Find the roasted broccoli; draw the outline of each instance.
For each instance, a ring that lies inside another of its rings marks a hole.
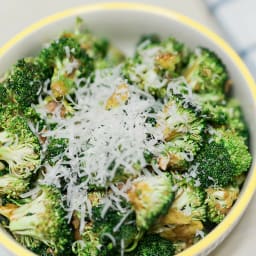
[[[121,247],[126,248],[136,240],[138,236],[138,232],[135,223],[135,217],[133,213],[129,215],[122,213],[112,209],[109,209],[105,215],[106,216],[102,216],[103,205],[98,204],[97,206],[93,206],[92,211],[93,215],[92,216],[93,218],[91,222],[87,223],[81,236],[81,240],[73,244],[73,250],[77,255],[82,256],[101,256],[115,255],[120,254]],[[131,220],[133,223],[132,225]]]
[[[102,215],[102,209],[104,209],[101,206],[93,208],[93,232],[99,235],[101,244],[110,249],[116,249],[113,247],[119,247],[122,239],[124,243],[124,248],[127,248],[137,238],[138,232],[135,223],[135,217],[133,212],[127,216],[123,213],[111,209],[110,208],[103,218]],[[112,235],[115,239],[115,241],[112,241],[110,236],[108,235]],[[132,220],[134,224],[129,224]],[[120,226],[120,222],[122,225]]]
[[[77,17],[76,28],[74,32],[67,31],[63,33],[61,37],[66,38],[72,38],[76,40],[80,45],[82,49],[84,49],[93,60],[97,69],[108,68],[115,66],[119,64],[124,61],[125,57],[123,53],[119,49],[114,46],[105,38],[100,38],[96,36],[89,30],[83,28],[83,20]]]
[[[177,189],[175,193],[175,198],[171,206],[171,208],[183,213],[185,215],[191,217],[192,220],[196,220],[205,221],[206,217],[206,211],[204,201],[206,196],[204,190],[198,185],[200,185],[195,183],[194,179],[191,178],[193,177],[185,177],[179,174],[175,174],[174,177],[174,182],[176,185]],[[170,215],[167,217],[171,217]]]
[[[119,50],[119,49],[112,45],[109,45],[108,48],[107,52],[104,58],[103,59],[99,58],[100,59],[95,59],[95,68],[97,69],[101,69],[113,67],[119,64],[120,64],[125,61],[125,58],[124,53]]]
[[[224,65],[221,61],[216,54],[205,48],[196,48],[193,54],[190,55],[188,66],[184,69],[183,74],[189,84],[194,92],[199,93],[224,93],[225,88],[225,84],[228,78],[228,74]]]
[[[227,120],[225,124],[226,127],[234,131],[245,138],[247,141],[248,137],[248,133],[249,135],[248,129],[246,125],[242,111],[242,110],[239,103],[236,99],[230,99],[227,103],[226,110]]]
[[[171,256],[175,255],[175,248],[172,242],[163,238],[162,238],[158,235],[154,234],[151,234],[144,236],[142,240],[139,243],[137,247],[132,253],[126,255],[133,256]]]
[[[31,249],[35,250],[35,246],[31,247],[31,240],[40,241],[39,245],[42,243],[48,246],[52,249],[53,253],[59,255],[68,252],[68,248],[71,241],[71,231],[65,218],[65,212],[61,205],[61,195],[58,189],[50,186],[42,185],[35,199],[30,202],[19,207],[10,205],[2,206],[0,208],[0,213],[9,219],[10,222],[8,227],[11,233],[15,236],[22,236],[32,238],[30,239],[23,239],[24,243],[23,245]]]
[[[11,174],[6,174],[2,176],[0,176],[0,196],[5,196],[13,198],[17,198],[18,197],[22,194],[26,192],[29,188],[30,183],[28,179],[24,179]]]
[[[3,83],[0,83],[0,106],[8,104],[11,100],[10,95],[9,97],[9,93],[8,91]]]
[[[137,227],[142,230],[147,230],[151,226],[158,216],[165,214],[168,210],[168,209],[174,198],[173,185],[172,179],[170,175],[161,175],[163,176],[140,177],[134,181],[131,189],[128,193],[129,199],[136,213],[136,219]]]
[[[184,62],[188,53],[187,48],[183,44],[171,37],[158,44],[149,40],[144,42],[138,46],[135,56],[133,58],[127,59],[122,69],[122,73],[125,78],[132,84],[133,84],[157,97],[162,98],[166,95],[166,87],[170,78],[177,77],[179,73],[180,75],[181,69],[184,65]]]
[[[160,37],[156,34],[144,34],[146,35],[142,35],[139,40],[137,44],[137,46],[141,45],[141,44],[146,42],[150,42],[150,44],[159,44],[161,42]]]
[[[92,231],[92,226],[89,222],[89,224],[86,224],[85,228],[81,236],[82,240],[79,240],[73,243],[72,248],[73,253],[78,256],[99,256],[101,246],[99,235]]]
[[[3,163],[7,163],[9,168],[10,173],[18,176],[27,177],[31,175],[38,167],[40,164],[40,146],[38,138],[33,134],[24,118],[17,116],[8,119],[6,123],[1,123],[0,140],[0,159]]]
[[[28,121],[26,122],[33,124],[36,128],[37,126],[40,132],[45,125],[45,120],[42,119],[39,113],[37,113],[36,109],[33,107],[32,106],[28,107],[21,107],[18,103],[10,102],[9,102],[4,105],[0,105],[0,122],[1,124],[8,123],[8,120],[14,117],[14,116],[18,116],[22,117]]]
[[[25,107],[29,107],[30,105],[38,102],[38,97],[40,93],[43,88],[45,82],[51,75],[51,69],[42,65],[34,58],[25,58],[18,61],[12,68],[8,74],[6,79],[4,82],[5,86],[9,92],[11,99],[19,104],[21,108]]]
[[[176,173],[172,176],[174,176],[174,183],[176,187],[175,198],[168,211],[167,214],[161,216],[154,224],[151,228],[149,232],[158,234],[164,238],[173,241],[179,241],[188,242],[194,239],[196,235],[197,231],[202,230],[203,226],[202,222],[206,221],[206,211],[205,198],[206,194],[203,189],[197,186],[192,178],[188,177]]]
[[[196,142],[200,142],[202,139],[202,135],[205,125],[204,120],[200,119],[196,113],[189,108],[183,107],[180,102],[176,98],[172,98],[164,107],[162,112],[159,114],[158,125],[163,131],[165,141],[170,141],[173,139],[182,135],[189,135],[190,139]]]
[[[8,124],[9,120],[11,119],[15,116],[17,116],[21,115],[21,113],[19,105],[15,103],[9,103],[5,105],[0,105],[0,120],[1,126]]]
[[[204,228],[203,223],[200,221],[195,220],[191,220],[191,217],[184,214],[183,213],[172,208],[170,208],[168,214],[158,220],[152,227],[150,230],[151,233],[159,234],[161,237],[174,242],[180,241],[185,242],[188,246],[192,244],[197,235],[198,231],[202,231]]]
[[[162,154],[158,158],[158,162],[159,166],[163,171],[169,168],[175,170],[179,169],[181,170],[185,170],[193,159],[196,154],[199,150],[203,139],[203,133],[205,126],[204,120],[199,118],[196,113],[189,108],[185,108],[179,104],[179,103],[172,99],[165,105],[164,110],[160,113],[159,118],[157,125],[163,132],[164,138],[166,142],[164,145]]]
[[[54,70],[50,86],[53,94],[58,100],[65,96],[73,92],[77,87],[83,85],[77,81],[80,78],[88,78],[92,73],[93,69],[93,63],[90,57],[86,53],[80,46],[78,42],[74,39],[70,38],[61,38],[52,42],[49,47],[42,49],[40,53],[38,58],[39,62],[50,67]]]
[[[157,159],[159,168],[163,170],[185,170],[188,168],[190,164],[193,160],[200,148],[198,144],[194,141],[188,135],[184,135],[164,144],[164,149],[161,154]]]
[[[203,94],[194,94],[197,102],[196,101],[195,107],[196,107],[198,111],[198,115],[203,119],[204,119],[209,123],[216,126],[226,124],[228,121],[228,115],[227,111],[226,100],[224,94],[218,93],[205,93]]]
[[[217,224],[221,222],[228,213],[231,208],[238,197],[239,193],[239,188],[236,186],[231,185],[233,186],[224,187],[220,187],[208,188],[206,190],[207,196],[205,201],[207,206],[207,218],[209,221]]]
[[[201,186],[206,188],[210,186],[226,186],[232,183],[235,177],[236,177],[247,171],[251,163],[251,156],[245,143],[244,138],[229,130],[217,129],[216,134],[211,137],[208,142],[205,143],[200,152],[195,159],[194,163],[197,167],[196,173],[199,180],[200,180]]]

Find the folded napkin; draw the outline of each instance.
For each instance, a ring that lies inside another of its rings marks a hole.
[[[220,24],[221,28],[223,29],[227,39],[237,51],[244,60],[247,65],[256,79],[256,0],[206,0],[210,10],[216,18]]]

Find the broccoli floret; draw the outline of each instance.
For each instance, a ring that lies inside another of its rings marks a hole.
[[[183,62],[186,58],[187,52],[187,48],[181,43],[177,41],[173,38],[169,38],[164,41],[158,44],[147,41],[144,42],[138,46],[135,56],[132,58],[127,59],[122,69],[122,75],[131,83],[159,98],[163,98],[166,94],[166,87],[170,79],[179,75],[184,64]]]
[[[206,219],[206,210],[204,200],[205,202],[205,195],[206,197],[204,190],[199,186],[195,182],[191,177],[183,177],[182,175],[176,174],[174,176],[174,183],[176,184],[177,188],[174,201],[173,202],[171,206],[171,208],[175,210],[175,212],[181,212],[185,215],[191,217],[191,220],[196,220],[205,221]],[[168,217],[171,218],[170,214]]]
[[[150,44],[159,44],[161,42],[160,37],[156,34],[144,34],[146,35],[142,35],[137,44],[137,46],[141,45],[141,44],[146,42],[150,42]]]
[[[89,222],[89,224],[86,224],[85,228],[81,236],[83,240],[79,240],[73,243],[72,248],[73,253],[78,256],[99,256],[100,250],[100,249],[102,246],[100,242],[99,235],[92,231],[92,226]]]
[[[161,176],[140,177],[134,181],[131,189],[128,193],[129,199],[136,213],[136,219],[137,227],[141,230],[147,230],[151,226],[158,216],[165,214],[168,210],[168,209],[174,198],[173,185],[172,179],[170,175],[165,175]]]
[[[62,255],[68,251],[69,244],[71,243],[71,231],[65,218],[66,215],[64,210],[61,205],[61,195],[58,189],[45,185],[41,185],[37,197],[30,202],[19,207],[17,207],[8,212],[10,207],[8,205],[0,207],[0,213],[8,218],[10,222],[8,227],[11,233],[15,236],[22,236],[29,237],[36,241],[37,240],[50,247],[54,254],[58,255]],[[30,246],[28,243],[27,245],[28,249]]]
[[[243,137],[239,135],[232,131],[219,129],[217,133],[215,141],[218,143],[223,143],[224,146],[227,150],[230,156],[231,161],[234,166],[233,174],[234,176],[238,176],[247,171],[251,164],[252,158],[247,145],[246,145]]]
[[[201,150],[198,154],[194,162],[197,167],[197,176],[201,182],[201,186],[206,188],[210,186],[216,185],[221,186],[226,186],[232,183],[235,177],[238,176],[247,171],[250,166],[251,162],[251,156],[245,143],[244,138],[231,131],[219,129],[217,130],[215,135],[211,137],[209,141],[205,143]]]
[[[248,139],[248,133],[249,135],[248,129],[245,122],[241,107],[240,106],[239,102],[235,99],[232,99],[227,102],[226,110],[227,118],[226,127],[236,132],[240,135],[244,137],[246,139]]]
[[[221,61],[216,54],[205,48],[197,48],[191,56],[190,56],[188,65],[184,71],[183,74],[186,79],[188,83],[192,88],[193,91],[199,93],[218,93],[216,92],[224,93],[225,85],[228,78],[228,75],[225,67]]]
[[[225,95],[221,93],[217,93],[213,92],[215,93],[194,94],[194,96],[197,102],[197,106],[200,117],[204,119],[209,123],[213,124],[214,125],[222,125],[227,123],[228,117],[226,106],[226,102]]]
[[[106,56],[108,49],[109,45],[109,41],[107,39],[103,38],[98,38],[93,34],[92,34],[90,30],[86,29],[83,28],[83,21],[79,16],[76,21],[75,31],[72,32],[68,31],[64,32],[62,35],[63,38],[71,38],[76,40],[84,50],[88,53],[91,58],[103,58]]]
[[[104,217],[102,217],[102,213],[103,207],[99,206],[97,207],[93,207],[93,232],[97,234],[100,238],[100,243],[106,247],[110,251],[116,247],[120,246],[122,239],[124,243],[124,248],[126,248],[137,239],[138,235],[137,228],[135,224],[135,217],[133,213],[129,214],[126,218],[126,214],[110,209],[108,210]],[[115,242],[110,239],[109,234],[115,238]],[[130,224],[128,223],[134,220],[134,224]]]
[[[9,95],[9,93],[5,87],[6,86],[2,83],[0,83],[0,106],[3,105],[4,105],[8,104],[11,100],[11,99]]]
[[[10,72],[7,77],[6,81],[4,81],[6,87],[10,92],[12,99],[19,104],[22,108],[32,106],[30,105],[38,102],[38,96],[44,85],[44,83],[51,75],[51,71],[47,68],[46,68],[34,59],[32,58],[25,58],[18,61],[12,68]]]
[[[158,125],[162,128],[164,136],[165,141],[170,141],[175,138],[181,135],[189,135],[191,139],[197,141],[195,142],[200,142],[202,139],[202,134],[205,127],[205,123],[202,119],[198,118],[197,114],[190,109],[191,108],[186,108],[182,106],[178,99],[173,98],[165,105],[163,111],[159,115]]]
[[[121,247],[127,248],[138,236],[138,232],[135,223],[135,218],[134,214],[128,214],[122,213],[112,209],[109,209],[105,215],[106,216],[102,216],[102,211],[104,206],[101,204],[96,204],[92,209],[92,221],[86,224],[85,228],[81,236],[81,240],[73,244],[73,251],[76,255],[85,256],[101,256],[116,255],[120,254]],[[130,223],[134,220],[134,224]]]
[[[19,116],[14,116],[5,123],[1,123],[0,138],[0,160],[8,164],[10,173],[20,176],[27,177],[29,176],[36,170],[40,163],[40,146],[38,138],[36,137],[30,129],[25,119]]]
[[[169,92],[177,99],[182,103],[184,107],[189,108],[195,112],[199,118],[204,120],[210,123],[219,125],[227,123],[226,102],[226,95],[222,92],[211,92],[199,93],[193,92],[189,85],[181,78],[177,80],[178,81],[174,80],[170,83]]]
[[[46,126],[46,120],[44,120],[41,116],[36,110],[34,107],[28,107],[23,110],[23,116],[27,119],[36,127],[38,131],[42,131]]]
[[[78,18],[76,24],[76,28],[74,32],[64,32],[62,36],[64,38],[72,38],[76,40],[80,45],[82,49],[84,49],[93,60],[95,64],[95,68],[100,69],[113,67],[119,64],[124,61],[125,56],[119,49],[114,46],[105,38],[99,38],[93,34],[92,34],[90,30],[83,28],[83,20],[80,18]]]
[[[162,46],[161,52],[157,57],[156,55],[155,65],[156,63],[156,68],[160,70],[158,71],[166,76],[164,77],[174,77],[180,74],[182,69],[187,62],[188,60],[188,48],[182,43],[178,41],[173,37],[169,37],[161,43],[161,48]]]
[[[68,139],[64,138],[52,138],[52,137],[48,139],[47,148],[45,155],[45,160],[51,164],[54,164],[58,159],[58,157],[64,153],[68,145]]]
[[[197,143],[193,140],[188,135],[184,135],[164,144],[164,149],[161,155],[157,158],[159,168],[163,170],[186,170],[189,166],[193,160],[200,148],[198,143]]]
[[[158,234],[162,237],[169,240],[174,242],[179,241],[181,241],[191,245],[194,242],[192,242],[195,238],[198,232],[198,231],[202,231],[204,228],[203,223],[200,221],[192,220],[190,216],[187,216],[181,212],[176,210],[172,208],[170,208],[168,214],[158,220],[152,227],[150,230],[150,233],[154,233]]]
[[[0,105],[0,119],[1,127],[6,124],[8,124],[9,120],[13,118],[15,116],[19,116],[20,114],[20,109],[18,104],[14,103],[10,103],[6,105]]]
[[[239,193],[239,189],[238,186],[229,186],[224,188],[220,187],[208,188],[206,190],[207,196],[205,201],[207,206],[207,218],[209,221],[217,224],[221,222],[228,213],[231,208],[238,197]]]
[[[174,180],[174,188],[176,188],[175,194],[175,198],[173,202],[169,208],[167,213],[163,215],[158,218],[150,229],[150,233],[155,233],[166,239],[170,240],[174,242],[180,241],[181,242],[191,243],[194,239],[199,231],[203,230],[203,226],[202,222],[206,221],[206,209],[205,200],[206,194],[204,190],[200,187],[196,186],[196,183],[189,177],[183,176],[179,174],[175,173],[173,174]]]
[[[5,105],[0,106],[0,122],[1,124],[6,123],[8,123],[8,120],[13,118],[15,116],[20,116],[27,120],[27,122],[33,124],[39,132],[40,131],[46,126],[46,122],[40,115],[36,110],[34,107],[21,107],[18,103],[9,102]]]
[[[124,53],[119,50],[119,49],[112,45],[109,45],[108,50],[106,56],[102,59],[95,59],[95,68],[97,69],[101,69],[114,67],[121,63],[125,61],[125,57]]]
[[[176,187],[175,198],[168,211],[165,215],[160,216],[151,228],[149,232],[158,234],[164,238],[173,241],[177,241],[177,240],[185,242],[191,241],[195,238],[198,231],[203,229],[203,223],[206,219],[206,211],[205,198],[206,194],[204,190],[196,185],[193,179],[181,175],[176,173],[172,176],[174,176],[174,186]]]
[[[205,123],[203,119],[198,118],[197,114],[189,108],[185,108],[179,104],[176,100],[172,99],[165,105],[164,109],[160,115],[157,125],[163,132],[166,143],[163,146],[163,150],[162,154],[158,158],[158,162],[159,166],[162,170],[166,170],[168,168],[177,170],[178,169],[182,170],[186,169],[200,148],[203,138],[203,132],[205,127]]]
[[[231,161],[230,156],[227,150],[222,143],[210,142],[212,143],[206,143],[201,150],[197,156],[195,160],[195,164],[197,165],[197,176],[199,179],[202,187],[208,187],[216,184],[221,186],[225,186],[231,183],[233,179],[233,169],[234,167]]]
[[[149,234],[144,237],[139,243],[137,248],[131,254],[127,254],[127,256],[129,255],[136,256],[171,256],[175,255],[175,248],[172,242],[163,238],[162,239],[159,235],[153,234]]]
[[[54,69],[53,75],[51,79],[51,84],[50,86],[54,96],[58,99],[62,97],[72,93],[77,87],[82,85],[77,83],[76,80],[80,78],[87,78],[91,75],[94,68],[92,60],[80,46],[78,42],[74,39],[70,38],[60,38],[60,39],[53,41],[49,47],[43,49],[40,53],[38,58],[40,62]]]
[[[0,176],[0,196],[5,196],[14,198],[18,198],[21,194],[25,193],[29,188],[29,180],[18,177],[11,174],[6,174],[2,176]]]

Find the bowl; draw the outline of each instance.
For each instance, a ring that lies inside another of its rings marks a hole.
[[[232,48],[223,40],[215,34],[196,22],[184,16],[172,11],[159,8],[159,7],[133,3],[125,3],[104,3],[79,7],[67,10],[44,19],[32,25],[17,35],[0,49],[0,75],[10,67],[17,59],[34,54],[41,48],[44,43],[56,37],[65,29],[73,29],[76,16],[82,17],[90,29],[101,36],[105,36],[109,38],[129,55],[138,39],[142,34],[156,32],[162,37],[166,37],[172,35],[192,48],[198,45],[208,47],[218,54],[226,65],[231,78],[234,82],[234,95],[241,103],[250,132],[250,149],[253,156],[253,162],[239,197],[237,201],[225,219],[211,232],[204,238],[196,244],[179,254],[178,256],[207,255],[223,241],[231,231],[240,219],[251,199],[255,190],[256,178],[256,170],[255,166],[256,156],[256,134],[252,132],[256,125],[256,88],[253,79],[245,65]],[[0,242],[15,255],[24,256],[30,256],[35,255],[22,247],[2,228],[0,230]]]

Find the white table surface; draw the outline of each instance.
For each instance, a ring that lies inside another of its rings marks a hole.
[[[0,17],[0,46],[1,46],[17,33],[30,24],[48,15],[68,8],[90,3],[103,2],[107,2],[100,0],[49,0],[1,0]],[[212,256],[233,256],[256,255],[256,204],[256,197],[255,195],[241,221],[226,240],[210,255]],[[209,13],[205,5],[203,0],[137,0],[137,2],[155,4],[167,8],[173,9],[189,16],[212,29],[219,34],[223,35],[221,30]],[[1,240],[0,243],[0,256],[15,256],[1,246]],[[126,0],[126,2],[131,2],[133,1]]]

